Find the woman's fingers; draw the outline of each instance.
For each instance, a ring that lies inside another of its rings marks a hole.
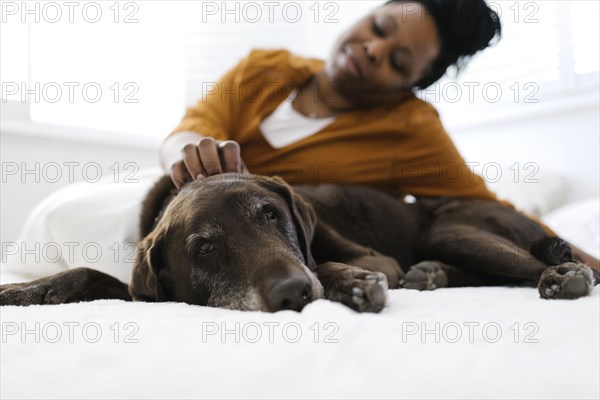
[[[192,179],[182,159],[171,166],[171,178],[173,182],[178,189],[182,187],[185,182],[193,180]]]
[[[248,169],[243,161],[243,160],[239,159],[241,160],[241,173],[244,174],[248,174],[250,173]]]
[[[205,172],[205,176],[210,176],[222,173],[221,162],[218,151],[217,146],[217,142],[212,138],[208,137],[204,137],[199,141],[198,146],[198,151],[203,168]],[[195,179],[198,176],[193,175]]]
[[[192,178],[195,179],[200,175],[206,176],[206,172],[203,168],[197,144],[190,143],[186,144],[182,150],[182,159],[187,171]]]
[[[204,137],[199,142],[186,144],[181,151],[182,155],[182,159],[173,164],[171,168],[171,177],[177,188],[180,188],[187,182],[202,178],[228,172],[241,173],[248,174],[248,170],[241,157],[241,150],[240,145],[236,142],[231,140],[223,141],[217,141],[209,137]]]
[[[221,160],[221,164],[224,172],[236,172],[241,173],[243,169],[241,157],[241,150],[239,145],[236,141],[221,141],[218,146],[219,153]]]

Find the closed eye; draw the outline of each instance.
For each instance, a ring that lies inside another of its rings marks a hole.
[[[386,34],[385,33],[383,30],[375,20],[376,19],[373,19],[372,24],[372,29],[376,36],[381,37],[382,37]]]
[[[395,60],[394,54],[392,54],[390,58],[390,63],[393,69],[397,72],[403,75],[407,75],[407,69],[404,65]],[[380,37],[384,37],[385,36],[385,32],[381,26],[379,25],[375,19],[373,19],[372,24],[372,29],[376,36]]]
[[[391,59],[390,63],[391,63],[393,69],[397,71],[399,73],[405,75],[407,74],[407,70],[403,65],[398,63],[394,58],[392,55]]]

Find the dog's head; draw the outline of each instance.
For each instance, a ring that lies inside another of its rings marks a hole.
[[[156,224],[138,245],[137,256],[129,291],[135,300],[152,301],[178,301],[193,304],[244,310],[278,311],[284,309],[300,310],[309,302],[322,296],[323,289],[313,272],[316,266],[309,250],[317,218],[312,208],[281,179],[237,174],[224,174],[192,182],[179,191],[163,210]],[[166,177],[158,185],[169,184]],[[149,217],[148,212],[144,212],[142,219]],[[148,221],[142,221],[142,226],[148,225]],[[155,199],[149,203],[159,204]]]

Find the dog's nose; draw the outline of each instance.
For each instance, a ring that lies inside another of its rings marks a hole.
[[[268,299],[270,307],[272,311],[288,310],[301,311],[305,305],[312,301],[312,292],[310,282],[307,277],[294,276],[286,279],[275,284],[269,292]]]

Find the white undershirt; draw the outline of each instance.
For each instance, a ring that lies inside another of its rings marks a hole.
[[[292,91],[288,98],[280,104],[276,110],[260,123],[259,127],[263,136],[273,148],[282,148],[308,137],[318,132],[335,120],[335,117],[319,118],[312,118],[304,116],[292,107],[292,102],[296,95],[296,91]]]

